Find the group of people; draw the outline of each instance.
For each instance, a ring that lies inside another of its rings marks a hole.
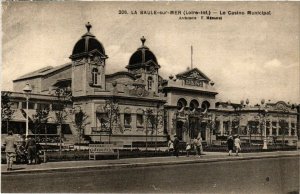
[[[239,136],[237,136],[233,141],[233,137],[230,135],[227,141],[228,150],[229,154],[229,156],[231,156],[234,148],[235,146],[236,156],[238,156],[238,155],[241,150],[241,142]]]
[[[5,150],[6,154],[7,166],[7,170],[10,171],[12,170],[12,166],[14,161],[16,161],[16,158],[19,153],[20,148],[23,145],[17,146],[17,139],[13,136],[13,132],[10,130],[9,132],[8,130],[8,134],[4,141]],[[27,152],[27,156],[26,160],[28,161],[28,164],[39,163],[40,163],[38,152],[39,152],[39,144],[37,144],[34,138],[29,137],[26,141],[25,146],[25,151]]]
[[[189,142],[186,145],[186,155],[188,158],[193,146],[196,151],[196,156],[199,157],[200,157],[203,152],[202,141],[202,140],[201,136],[197,136],[199,137],[193,139]],[[174,140],[169,139],[168,144],[168,149],[171,154],[172,152],[174,156],[178,157],[179,155],[179,147],[180,149],[179,142],[180,142],[177,136],[178,135],[174,135]]]
[[[203,152],[202,141],[202,139],[200,135],[198,137],[193,139],[189,142],[186,145],[186,155],[188,158],[193,146],[196,151],[196,156],[199,157],[200,157]],[[241,142],[239,136],[237,136],[234,140],[231,134],[228,138],[227,143],[229,155],[230,157],[232,154],[235,147],[236,156],[238,156],[240,151],[241,151]],[[172,152],[174,156],[178,157],[179,155],[179,142],[180,142],[177,136],[175,134],[174,136],[174,140],[169,139],[168,144],[168,149],[171,154]]]

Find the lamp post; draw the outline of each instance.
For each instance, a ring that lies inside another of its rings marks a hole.
[[[264,133],[263,148],[265,150],[267,150],[267,138],[266,123],[266,115],[268,111],[266,108],[265,101],[263,98],[261,101],[261,104],[263,107],[261,114],[261,115],[263,118]]]
[[[24,92],[26,97],[26,141],[28,137],[29,126],[28,121],[28,110],[29,96],[32,90],[31,85],[30,87],[29,83],[26,83],[25,87],[23,89]]]

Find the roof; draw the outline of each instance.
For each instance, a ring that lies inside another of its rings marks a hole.
[[[122,75],[128,76],[134,80],[137,78],[134,76],[135,75],[129,72],[124,71],[120,71],[118,72],[117,72],[110,74],[105,75],[106,78],[109,78]]]
[[[150,51],[150,49],[144,45],[144,44],[146,40],[143,36],[141,39],[142,43],[142,46],[135,51],[131,56],[129,60],[129,64],[125,67],[128,69],[137,68],[144,66],[151,65],[150,61],[151,62],[154,63],[157,68],[161,67],[158,64],[156,57],[152,51]]]
[[[211,81],[204,73],[197,68],[192,68],[194,69],[189,69],[183,72],[176,75],[176,78],[180,79],[181,78],[187,78],[192,76],[195,77],[195,75],[198,79],[202,79],[200,78],[207,80],[207,81]]]
[[[17,81],[30,78],[36,77],[40,77],[45,76],[49,74],[65,68],[71,67],[72,63],[68,63],[61,65],[53,67],[54,66],[48,66],[43,68],[26,74],[17,78],[18,79],[16,79],[12,81]]]
[[[102,58],[107,58],[106,54],[105,56],[105,51],[103,46],[101,42],[98,41],[92,33],[90,33],[90,28],[92,27],[89,22],[86,24],[87,32],[81,37],[82,38],[78,40],[73,49],[72,54],[70,57],[71,59],[75,59],[84,55],[88,55],[90,53],[98,52]]]

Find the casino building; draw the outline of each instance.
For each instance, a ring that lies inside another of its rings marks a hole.
[[[263,105],[251,106],[247,103],[235,104],[220,102],[216,102],[217,92],[214,87],[214,82],[206,75],[197,68],[189,69],[165,79],[159,75],[160,65],[155,55],[146,45],[146,39],[142,37],[140,46],[131,56],[125,70],[106,75],[106,70],[109,66],[109,58],[102,43],[91,33],[91,26],[88,22],[86,26],[87,30],[75,44],[71,54],[69,63],[53,67],[49,66],[32,72],[22,76],[13,81],[13,91],[9,92],[11,107],[14,111],[9,123],[9,128],[13,129],[15,133],[25,133],[26,123],[26,117],[29,116],[29,136],[37,133],[34,122],[36,112],[46,108],[50,110],[45,129],[38,130],[38,136],[58,137],[61,132],[65,143],[76,143],[78,136],[87,141],[120,141],[127,145],[133,142],[153,141],[164,142],[175,134],[183,141],[188,141],[192,138],[201,135],[204,141],[211,143],[218,139],[218,136],[224,136],[230,134],[241,134],[246,138],[252,133],[252,138],[262,136],[260,124],[266,123],[267,136],[285,134],[287,138],[297,139],[297,131],[299,127],[299,121],[296,106],[284,102],[272,103],[263,103]],[[75,125],[75,116],[80,110],[88,116],[83,131],[78,131]],[[58,126],[56,115],[59,110],[62,101],[67,114],[60,128]],[[23,89],[26,85],[31,87],[28,103],[28,112],[26,106],[26,100]],[[2,135],[7,132],[2,126]],[[287,132],[281,132],[285,126]]]

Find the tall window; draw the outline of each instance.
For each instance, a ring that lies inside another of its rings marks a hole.
[[[49,106],[51,105],[43,103],[38,103],[37,105],[37,109],[41,110],[48,109],[49,109]]]
[[[34,109],[35,103],[31,102],[29,102],[28,105],[28,109]],[[26,102],[22,102],[22,109],[26,109]]]
[[[92,74],[92,80],[94,85],[97,85],[98,69],[94,68],[93,67]]]
[[[131,114],[125,113],[124,116],[124,126],[126,127],[130,127],[131,125]]]
[[[143,115],[141,114],[137,114],[137,127],[143,127],[144,122]]]
[[[148,90],[152,90],[152,84],[153,80],[152,77],[148,77]]]

